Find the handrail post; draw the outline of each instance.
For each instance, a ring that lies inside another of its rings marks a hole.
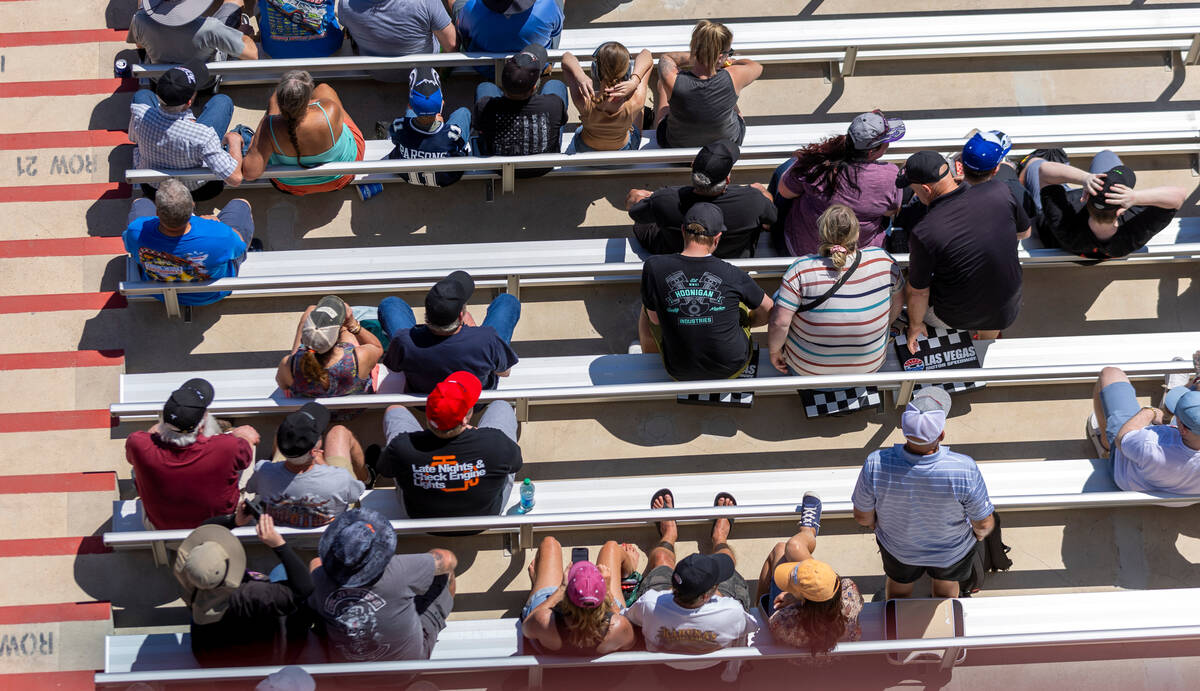
[[[506,292],[514,297],[519,299],[520,295],[520,274],[511,274],[507,277],[506,288]]]
[[[521,398],[516,400],[515,414],[518,422],[527,422],[529,414],[529,399],[525,398]]]
[[[915,387],[915,382],[911,380],[902,381],[899,388],[896,392],[895,408],[904,408],[911,399],[913,391]]]
[[[853,75],[856,66],[857,48],[856,46],[850,46],[846,48],[841,69],[841,74],[845,77],[849,77]]]
[[[519,530],[517,550],[521,551],[533,548],[533,526],[530,524],[525,524],[520,526]]]
[[[154,564],[157,566],[168,566],[168,561],[166,547],[164,541],[156,541],[151,543],[151,548]]]
[[[1187,52],[1186,65],[1195,65],[1200,64],[1200,34],[1196,34],[1193,38]]]
[[[182,314],[178,297],[178,292],[172,288],[163,288],[163,294],[164,304],[169,318],[181,318]]]
[[[513,193],[515,190],[515,163],[503,163],[501,169],[502,193]]]

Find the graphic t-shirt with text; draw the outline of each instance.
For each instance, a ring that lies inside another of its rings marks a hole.
[[[204,281],[237,275],[235,261],[244,255],[247,248],[240,235],[229,226],[216,220],[192,216],[188,232],[178,237],[167,236],[159,231],[159,220],[155,217],[145,217],[134,220],[123,233],[124,248],[137,262],[147,280],[171,282],[182,281]],[[181,304],[194,305],[210,304],[226,296],[228,292],[181,293],[178,297]]]
[[[410,160],[433,159],[467,156],[471,154],[470,144],[467,138],[468,133],[464,133],[459,126],[444,121],[436,123],[436,128],[432,130],[424,130],[414,124],[413,119],[405,117],[396,119],[393,123],[391,140],[395,146],[389,154],[388,159]],[[402,173],[401,177],[411,184],[427,186],[447,186],[460,180],[464,171],[422,172]]]
[[[686,609],[676,604],[672,591],[647,591],[627,610],[625,616],[643,631],[647,651],[686,654],[705,654],[731,646],[742,637],[758,630],[757,620],[734,598],[717,595],[697,609]],[[684,670],[701,669],[719,664],[719,660],[695,662],[667,662],[669,666]]]
[[[406,511],[413,518],[496,515],[503,509],[504,493],[508,475],[518,472],[523,464],[520,447],[499,429],[474,427],[451,439],[443,439],[428,431],[396,435],[383,451],[376,470],[382,475],[395,478],[397,488],[402,494]]]
[[[295,473],[288,469],[286,463],[263,460],[256,464],[254,473],[246,484],[246,491],[258,494],[266,510],[278,524],[304,528],[320,527],[329,523],[359,500],[365,489],[365,485],[343,467],[315,464],[304,473]]]
[[[646,309],[657,314],[662,330],[662,355],[666,370],[676,380],[718,379],[731,377],[745,366],[752,349],[738,304],[743,304],[751,311],[763,302],[764,292],[746,273],[726,262],[711,256],[691,257],[676,254],[651,256],[645,260],[642,276],[642,301]]]

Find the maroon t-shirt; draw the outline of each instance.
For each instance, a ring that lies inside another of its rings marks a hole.
[[[191,529],[210,517],[234,513],[239,496],[238,483],[240,472],[252,463],[253,451],[249,443],[230,434],[202,437],[188,447],[178,447],[161,441],[158,436],[145,431],[137,431],[126,440],[126,458],[134,467],[138,490],[147,517],[157,529]]]

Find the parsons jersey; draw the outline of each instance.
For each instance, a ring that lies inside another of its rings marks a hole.
[[[459,126],[442,121],[434,131],[425,131],[415,126],[409,118],[403,117],[394,120],[390,129],[394,148],[388,157],[394,159],[414,160],[419,159],[436,159],[471,155],[470,143]],[[463,176],[463,170],[450,172],[410,172],[400,176],[411,184],[442,187],[456,183]]]

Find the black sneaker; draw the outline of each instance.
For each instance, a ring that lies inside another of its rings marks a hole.
[[[367,489],[373,488],[378,476],[376,468],[382,451],[381,446],[377,444],[370,444],[364,451],[364,459],[368,472],[369,478],[366,484]]]
[[[264,246],[260,238],[252,238],[247,251],[259,252],[264,250]]]
[[[389,128],[391,124],[391,121],[385,121],[381,120],[375,122],[375,135],[377,140],[386,140],[390,139],[389,132]]]
[[[822,510],[822,502],[820,496],[816,493],[811,491],[804,494],[800,505],[797,510],[801,515],[798,528],[812,528],[814,532],[819,534],[820,522]]]

